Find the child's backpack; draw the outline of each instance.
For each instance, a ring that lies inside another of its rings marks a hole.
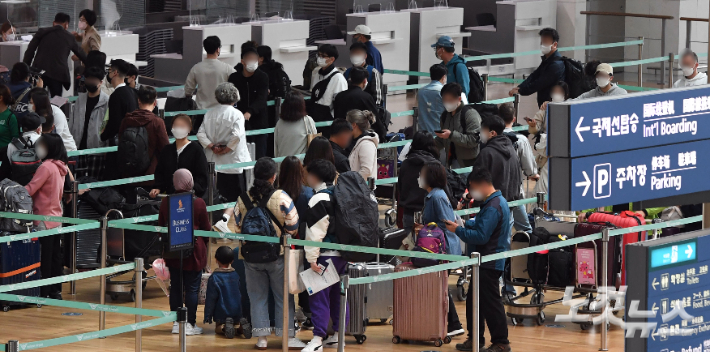
[[[359,173],[352,171],[341,173],[333,190],[336,216],[335,225],[338,244],[372,247],[378,246],[381,231],[379,227],[379,213],[377,200],[365,181]],[[374,254],[357,252],[343,251],[340,256],[348,262],[366,262],[374,260],[376,256]]]
[[[4,212],[9,212],[25,214],[33,214],[33,202],[27,190],[21,185],[9,179],[5,179],[0,182],[0,210]],[[33,221],[29,220],[14,219],[8,218],[2,218],[0,221],[0,230],[12,232],[29,232],[30,227],[33,225]]]
[[[241,225],[241,233],[246,234],[277,238],[278,235],[273,225],[277,225],[283,235],[284,229],[271,211],[267,208],[267,204],[271,197],[277,190],[268,195],[267,197],[263,197],[259,203],[255,207],[249,196],[245,191],[240,197],[247,210]],[[279,258],[281,250],[281,245],[277,243],[246,241],[241,248],[241,253],[245,261],[251,263],[267,263],[275,261]]]
[[[415,244],[414,251],[427,252],[437,254],[446,254],[446,244],[445,235],[442,229],[439,228],[436,224],[432,222],[425,226],[419,231]],[[411,257],[412,264],[417,267],[426,267],[439,264],[439,260]]]
[[[140,126],[136,127],[127,127],[122,134],[121,139],[118,145],[118,152],[119,169],[128,171],[131,176],[143,175],[150,165],[152,156],[148,154],[149,148],[149,138],[146,126]]]
[[[32,179],[35,173],[42,163],[41,159],[37,155],[34,145],[29,138],[26,139],[21,136],[13,139],[11,142],[17,150],[12,154],[10,160],[11,166],[12,180],[23,186],[27,185]]]

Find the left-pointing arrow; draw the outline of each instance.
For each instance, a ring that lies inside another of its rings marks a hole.
[[[590,131],[591,127],[589,126],[587,126],[581,127],[584,117],[582,115],[579,120],[577,125],[575,129],[575,131],[580,141],[580,142],[584,142],[584,140],[581,134],[581,132]]]
[[[581,181],[576,183],[575,186],[578,187],[584,187],[583,193],[582,196],[586,196],[586,195],[591,184],[590,180],[586,171],[583,171],[583,175],[585,179],[585,181]]]

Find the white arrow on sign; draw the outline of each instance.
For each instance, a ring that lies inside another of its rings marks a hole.
[[[686,254],[688,259],[690,259],[693,252],[693,248],[692,250],[691,244],[690,246],[688,243],[687,248],[685,251],[685,255]]]
[[[586,195],[591,184],[590,180],[586,171],[583,171],[583,175],[585,179],[585,181],[581,181],[576,183],[575,186],[578,187],[585,187],[583,192],[582,196],[586,196]]]
[[[582,115],[579,120],[577,125],[575,129],[575,131],[580,141],[580,142],[584,142],[584,140],[580,132],[588,131],[592,130],[590,126],[581,127],[584,117]]]
[[[656,286],[659,284],[656,279],[657,278],[654,278],[652,284],[653,289],[656,290]]]
[[[654,302],[652,307],[652,311],[655,313],[659,308],[657,307],[655,302]]]

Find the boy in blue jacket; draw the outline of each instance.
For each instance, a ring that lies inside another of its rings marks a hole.
[[[510,247],[511,236],[510,213],[508,204],[500,191],[494,188],[491,173],[483,168],[477,167],[472,170],[468,177],[469,191],[474,200],[481,202],[480,210],[474,221],[468,220],[462,228],[454,222],[445,220],[447,229],[455,234],[464,242],[474,246],[474,251],[478,252],[483,256],[508,251]],[[505,259],[502,259],[481,264],[479,279],[480,307],[480,327],[487,326],[491,336],[491,345],[486,349],[481,348],[485,344],[484,329],[479,329],[481,350],[489,352],[507,352],[511,351],[508,335],[506,316],[499,289],[499,280],[504,269]],[[467,317],[468,339],[465,343],[456,345],[456,349],[460,351],[472,351],[473,309],[473,303],[472,290],[469,290],[466,303]]]
[[[246,338],[251,338],[251,327],[247,320],[242,318],[241,295],[239,287],[239,276],[231,265],[234,260],[234,252],[229,246],[221,246],[216,251],[215,256],[218,266],[213,272],[208,280],[205,303],[204,314],[204,324],[211,324],[214,319],[215,325],[215,332],[231,339],[235,336],[235,331],[234,322],[239,320],[241,329]]]

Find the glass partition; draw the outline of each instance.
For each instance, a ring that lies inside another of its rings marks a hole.
[[[12,25],[12,31],[8,37],[4,37],[6,41],[20,40],[20,35],[36,31],[39,25],[38,10],[38,0],[6,0],[1,2],[6,6],[7,16],[6,20]]]
[[[96,26],[99,29],[103,29],[108,34],[114,33],[118,35],[121,31],[132,30],[130,29],[141,27],[145,25],[145,0],[100,0],[98,8],[96,11],[99,20]]]

